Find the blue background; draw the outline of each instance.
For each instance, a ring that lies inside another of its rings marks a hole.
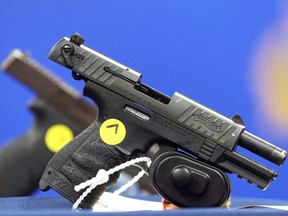
[[[108,0],[102,1],[75,0],[25,1],[10,0],[1,2],[0,11],[0,63],[6,58],[13,48],[17,48],[31,53],[32,57],[81,93],[84,83],[74,81],[67,69],[47,59],[49,51],[58,40],[65,36],[69,37],[75,32],[79,32],[86,40],[86,45],[142,73],[144,83],[170,96],[177,91],[229,117],[237,113],[241,114],[248,131],[257,135],[283,148],[288,149],[287,136],[280,137],[258,126],[264,124],[255,108],[255,96],[251,79],[251,65],[259,44],[267,30],[282,19],[286,6],[283,1],[267,0],[241,1],[215,0],[187,1],[183,0],[173,1],[150,0],[142,1],[129,0],[117,1]],[[4,73],[0,72],[0,98],[1,102],[0,113],[0,143],[4,144],[25,132],[33,125],[33,117],[27,107],[28,102],[35,98],[35,93]],[[260,161],[270,167],[279,171],[279,178],[264,192],[260,191],[256,186],[247,184],[245,180],[238,179],[235,175],[231,176],[233,196],[288,199],[287,172],[287,164],[280,168],[253,155],[248,155]],[[270,121],[265,121],[268,129]]]

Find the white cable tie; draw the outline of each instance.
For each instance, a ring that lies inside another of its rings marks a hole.
[[[143,177],[144,174],[146,174],[144,170],[141,170],[140,172],[129,181],[121,187],[115,191],[114,190],[113,194],[118,195],[119,195],[125,191],[134,184],[138,181],[139,181],[140,178]]]
[[[77,209],[78,207],[84,199],[93,189],[99,185],[103,184],[109,181],[109,175],[110,175],[125,168],[140,162],[148,162],[146,163],[150,165],[151,163],[151,159],[147,157],[139,157],[123,163],[112,168],[107,171],[103,169],[98,170],[96,176],[91,179],[79,184],[74,187],[74,190],[78,192],[78,191],[87,187],[90,186],[77,200],[73,205],[72,209]]]
[[[102,169],[101,169],[97,172],[96,176],[89,180],[87,180],[87,181],[75,186],[74,189],[77,192],[93,184],[93,182],[99,185],[103,184],[109,181],[109,174],[106,170]]]

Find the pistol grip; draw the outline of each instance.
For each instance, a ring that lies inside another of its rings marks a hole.
[[[49,162],[43,174],[39,184],[41,190],[48,190],[50,187],[74,203],[84,191],[82,190],[77,193],[74,189],[75,186],[83,182],[96,176],[99,169],[103,169],[108,170],[124,162],[125,160],[124,156],[116,155],[116,149],[112,149],[102,142],[99,135],[99,125],[96,120],[95,122],[65,146],[58,152],[57,152]],[[119,177],[119,173],[113,173],[110,177],[108,182],[102,185],[97,186],[84,200],[79,207],[84,208],[91,208],[93,205],[100,197],[104,191],[115,183]]]
[[[59,142],[53,143],[56,149],[50,149],[45,138],[49,129],[58,124],[66,126],[70,130],[72,134],[78,134],[85,128],[73,122],[65,116],[62,115],[57,108],[53,106],[42,98],[38,98],[29,104],[29,108],[33,115],[34,119],[34,125],[27,132],[14,140],[4,145],[4,147],[0,149],[0,197],[17,196],[24,196],[31,195],[38,187],[38,183],[47,164],[54,154],[54,150],[58,149]],[[52,134],[57,139],[61,138],[61,143],[63,139],[63,134],[57,131]]]
[[[43,143],[43,136],[44,131],[40,131],[39,128],[33,128],[26,133],[20,136],[16,139],[4,145],[4,147],[0,149],[0,171],[1,175],[0,180],[0,197],[25,196],[30,195],[37,189],[39,181],[47,163],[53,155],[47,148]]]

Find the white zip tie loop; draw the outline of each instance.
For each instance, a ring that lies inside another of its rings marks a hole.
[[[102,169],[101,169],[97,172],[96,176],[89,180],[87,180],[87,181],[75,186],[74,189],[77,192],[91,185],[92,185],[93,182],[97,182],[100,184],[98,185],[103,184],[109,181],[109,174],[106,170]]]
[[[134,164],[142,162],[146,162],[149,167],[151,163],[151,159],[147,157],[139,157],[123,163],[112,168],[107,171],[103,169],[98,170],[96,176],[91,179],[79,184],[74,187],[74,190],[78,192],[79,191],[84,188],[88,187],[85,192],[82,193],[82,194],[73,205],[72,209],[77,209],[78,207],[87,195],[96,187],[109,181],[109,175],[110,175]]]
[[[120,188],[113,192],[113,194],[118,195],[119,195],[125,191],[134,184],[142,177],[143,177],[144,173],[145,174],[147,173],[143,170],[140,171],[140,172],[129,181],[124,185],[120,187]]]

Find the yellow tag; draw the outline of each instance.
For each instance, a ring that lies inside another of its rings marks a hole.
[[[70,141],[72,140],[74,136],[72,130],[67,126],[63,124],[57,124],[52,126],[46,131],[45,138],[45,142],[48,149],[54,153],[58,152],[60,149]]]
[[[126,135],[126,130],[125,126],[120,120],[116,119],[109,119],[102,123],[102,124],[100,128],[100,136],[103,141],[104,142],[109,145],[116,145],[121,143],[124,139]]]

